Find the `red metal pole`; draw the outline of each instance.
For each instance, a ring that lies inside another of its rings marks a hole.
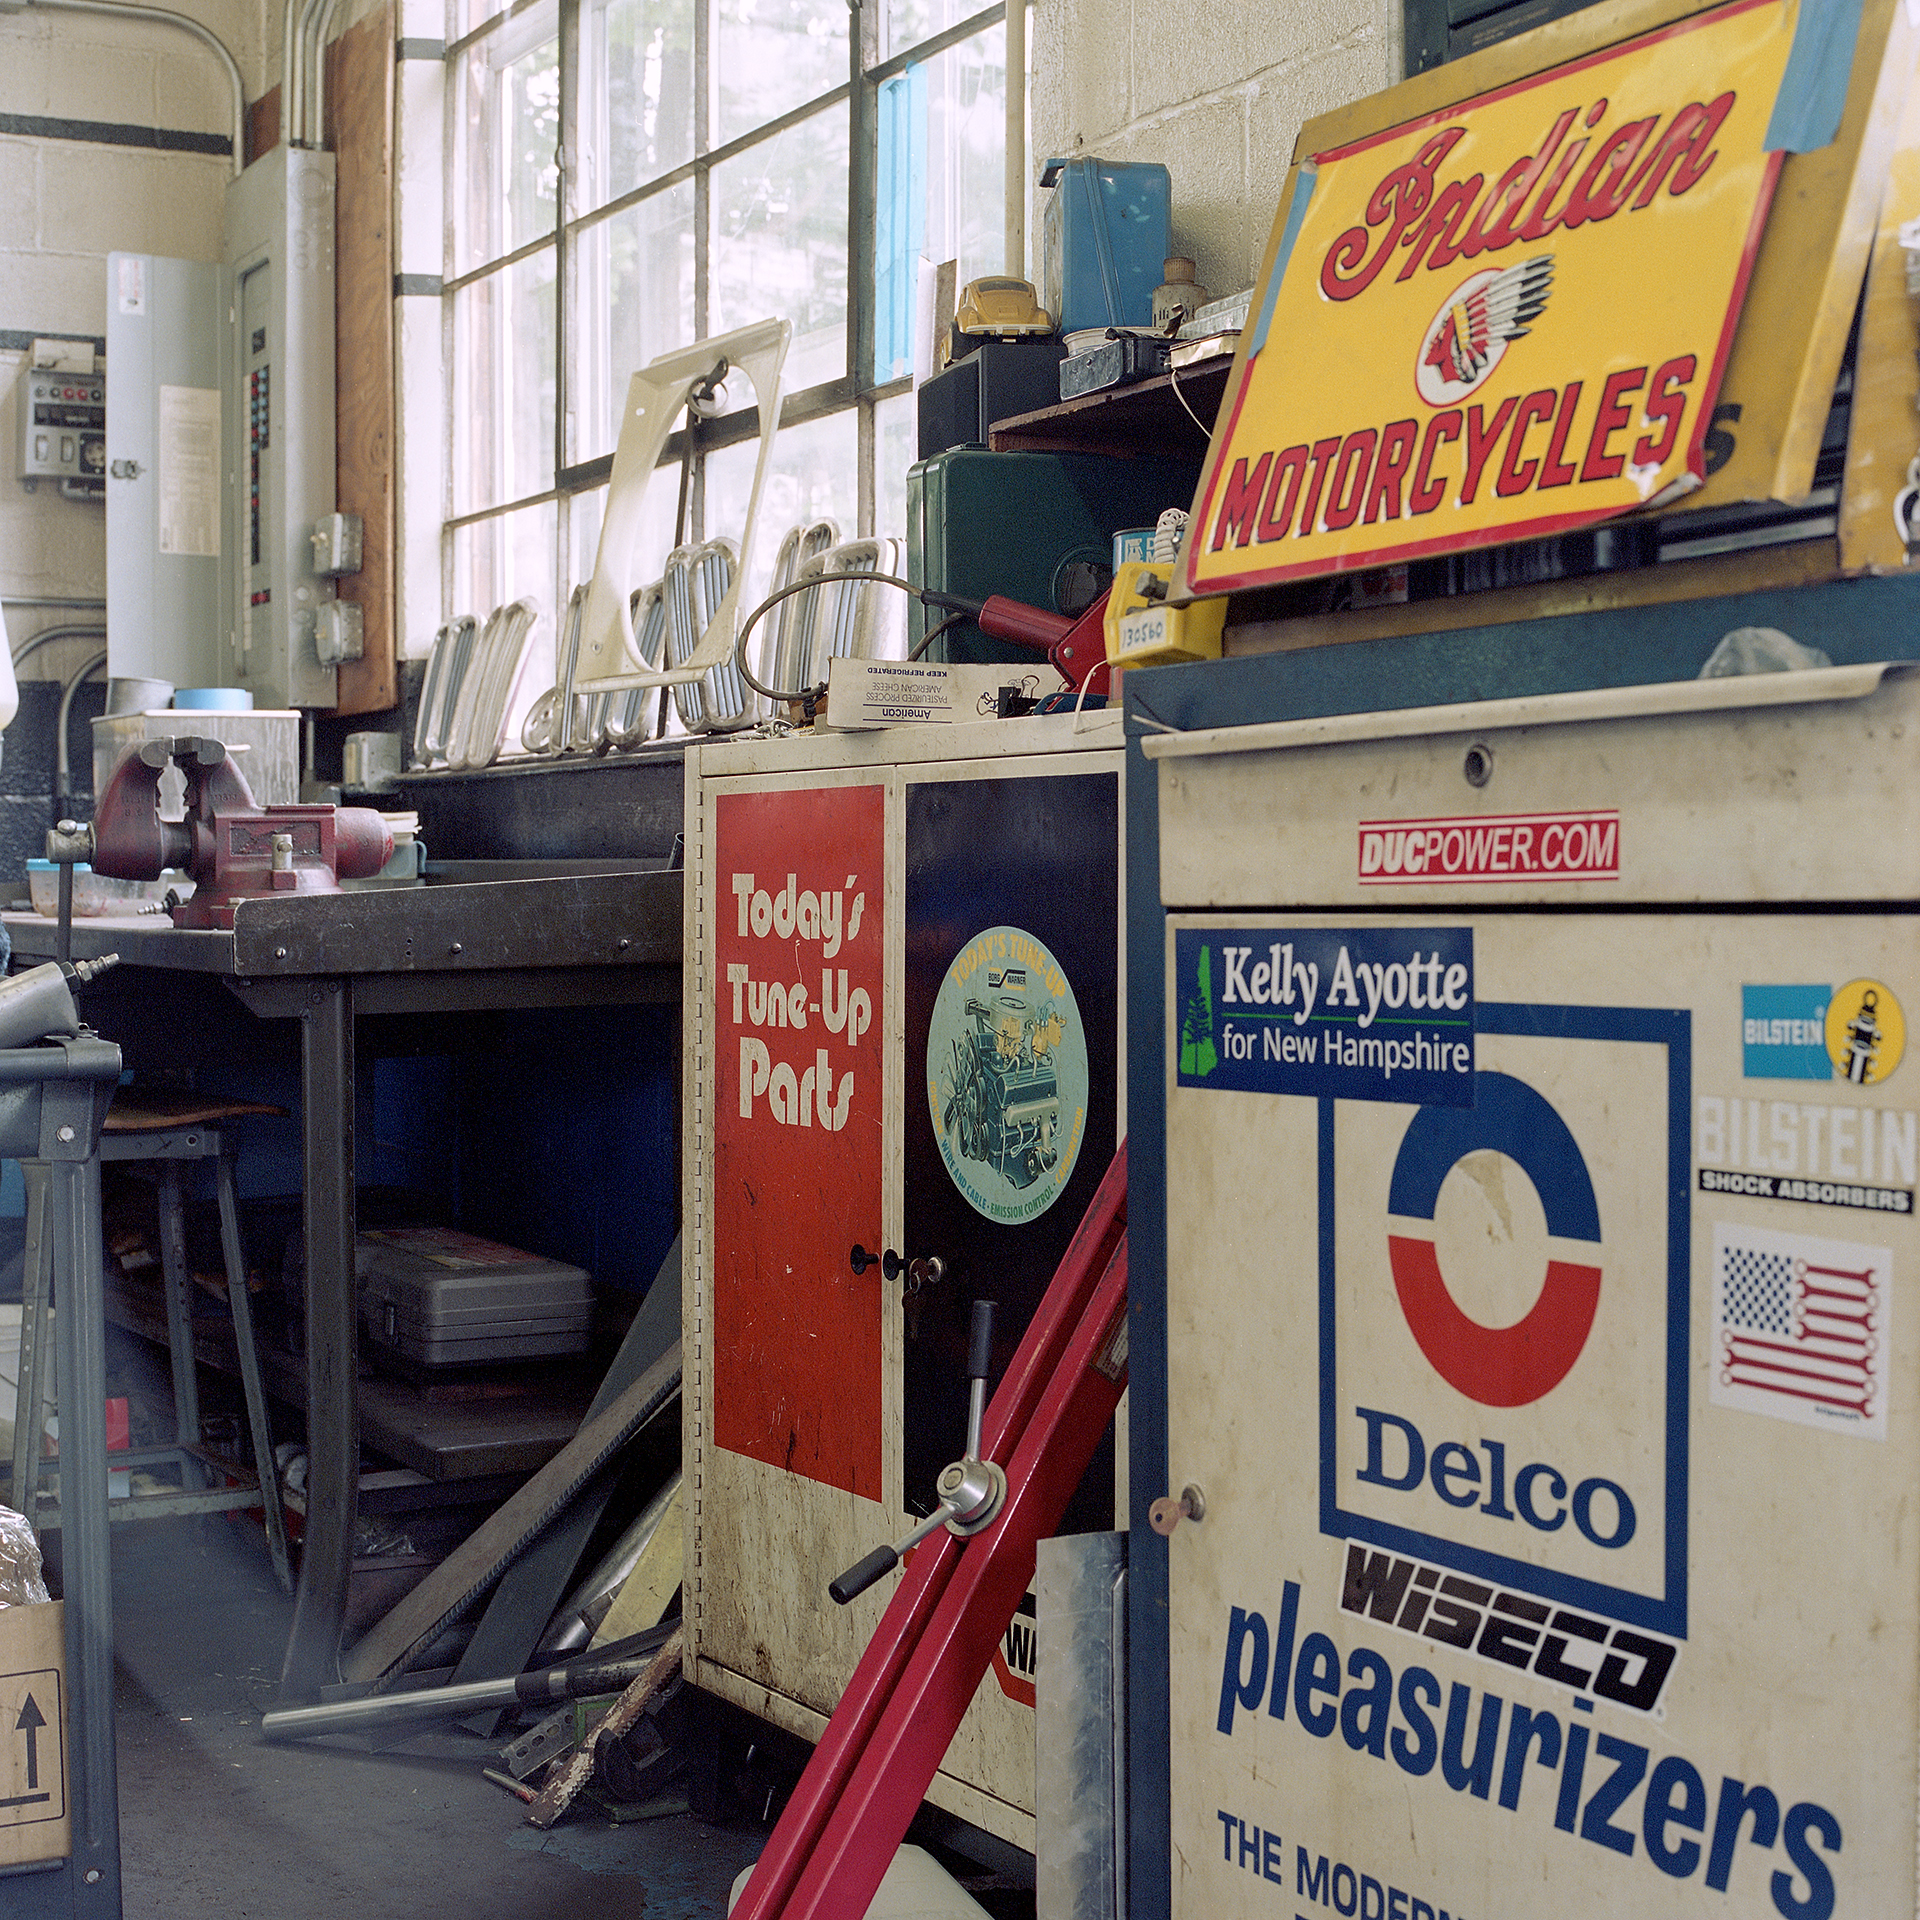
[[[985,1532],[966,1541],[911,1660],[895,1686],[782,1910],[780,1920],[862,1920],[991,1662],[994,1650],[1034,1574],[1037,1540],[1052,1532],[1092,1458],[1124,1388],[1126,1367],[1126,1252],[1123,1240],[1090,1300],[1047,1391],[1008,1465],[1009,1495],[1000,1517]]]
[[[776,1920],[829,1824],[890,1700],[916,1654],[960,1560],[963,1546],[997,1538],[1005,1521],[966,1544],[943,1529],[917,1548],[810,1761],[733,1912],[732,1920]],[[1093,1198],[986,1413],[981,1443],[984,1456],[1009,1466],[1088,1306],[1125,1233],[1126,1147],[1122,1143]],[[1028,1571],[1007,1610],[1008,1619],[1031,1574],[1031,1550]],[[1003,1619],[992,1635],[986,1660],[1006,1625]],[[985,1674],[984,1663],[967,1695]]]

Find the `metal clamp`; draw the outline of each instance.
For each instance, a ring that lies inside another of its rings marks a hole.
[[[977,1534],[992,1524],[1006,1502],[1006,1475],[998,1463],[980,1458],[980,1440],[990,1365],[995,1302],[979,1299],[973,1303],[967,1372],[971,1383],[965,1455],[942,1470],[935,1484],[939,1505],[897,1545],[879,1546],[829,1584],[830,1598],[844,1606],[895,1567],[909,1550],[941,1527],[962,1538]]]

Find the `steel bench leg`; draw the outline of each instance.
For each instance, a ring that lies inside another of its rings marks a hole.
[[[183,1449],[200,1447],[202,1441],[193,1335],[192,1279],[187,1265],[184,1240],[184,1215],[179,1162],[170,1159],[160,1161],[158,1187],[162,1265],[178,1442]],[[206,1484],[199,1462],[190,1454],[182,1454],[182,1485],[190,1489]]]
[[[47,1171],[52,1244],[59,1297],[59,1335],[56,1344],[59,1401],[62,1553],[71,1728],[70,1767],[72,1913],[80,1920],[120,1920],[121,1900],[114,1705],[113,1628],[106,1487],[109,1464],[104,1427],[105,1345],[99,1160],[90,1158],[50,1162]]]
[[[223,1142],[216,1158],[216,1179],[223,1253],[230,1306],[247,1409],[253,1451],[261,1490],[265,1523],[276,1575],[283,1592],[293,1591],[286,1534],[265,1393],[248,1289],[246,1265],[240,1235],[231,1155]]]
[[[26,1232],[22,1282],[23,1298],[10,1487],[13,1505],[33,1522],[36,1514],[41,1444],[41,1415],[47,1378],[46,1355],[51,1289],[53,1242],[47,1218],[47,1171],[44,1162],[20,1162],[27,1193]]]

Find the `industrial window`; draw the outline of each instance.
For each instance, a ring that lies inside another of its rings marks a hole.
[[[958,259],[961,279],[1002,268],[1005,93],[1003,4],[972,11],[960,0],[561,0],[450,0],[447,65],[449,210],[444,312],[451,455],[441,570],[447,614],[477,613],[524,595],[551,615],[590,570],[628,376],[659,353],[770,316],[793,322],[784,413],[757,542],[763,580],[784,527],[829,516],[846,536],[905,533],[905,468],[913,456],[913,335],[924,262]],[[699,429],[687,490],[685,538],[740,533],[757,435],[750,386],[736,382],[735,413]],[[664,562],[679,518],[678,438],[667,454],[677,473],[647,491],[650,560]]]
[[[1404,0],[1405,69],[1409,77],[1589,6],[1596,0]]]

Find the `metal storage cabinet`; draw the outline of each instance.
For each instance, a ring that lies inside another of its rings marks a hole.
[[[1084,714],[986,724],[703,744],[688,753],[684,1219],[691,1262],[686,1314],[689,1655],[694,1682],[812,1739],[819,1735],[893,1589],[888,1579],[843,1609],[828,1600],[828,1580],[931,1509],[934,1477],[965,1440],[965,1332],[972,1298],[996,1299],[995,1378],[1010,1356],[1119,1140],[1126,1110],[1117,1033],[1120,981],[1119,715]],[[1015,1620],[932,1789],[934,1803],[1019,1846],[1033,1849],[1033,1632],[1028,1616]],[[1112,1526],[1115,1460],[1103,1450],[1068,1516],[1068,1531]],[[908,1293],[909,1279],[849,1262],[854,1247],[944,1263],[944,1276]]]
[[[1165,1133],[1166,1481],[1139,1494],[1199,1488],[1205,1511],[1165,1542],[1170,1856],[1134,1909],[1196,1920],[1328,1910],[1378,1916],[1891,1915],[1915,1910],[1916,1715],[1920,1713],[1920,1327],[1898,1298],[1920,1259],[1913,1221],[1920,1078],[1903,1025],[1920,1007],[1920,801],[1912,778],[1920,672],[1877,664],[1148,736],[1157,805],[1161,963]],[[1151,1822],[1155,1800],[1136,1667],[1136,1807]]]

